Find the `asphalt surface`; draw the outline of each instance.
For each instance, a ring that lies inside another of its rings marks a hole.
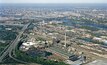
[[[22,35],[29,25],[31,23],[29,23],[25,25],[22,29],[18,36],[16,38],[10,45],[7,49],[5,52],[4,50],[4,52],[0,57],[0,62],[1,64],[3,60],[8,54],[11,58],[12,57],[11,54],[11,52],[15,49],[18,44],[18,43],[20,40],[21,35]]]

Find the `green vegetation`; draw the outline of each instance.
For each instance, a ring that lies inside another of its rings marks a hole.
[[[3,51],[6,46],[9,46],[7,45],[11,42],[10,41],[6,41],[0,40],[0,53]],[[3,41],[3,42],[2,43],[2,41]]]
[[[77,38],[88,42],[96,43],[94,44],[99,44],[103,45],[105,43],[101,42],[100,42],[96,40],[94,40],[90,38]]]
[[[56,62],[51,60],[45,59],[42,57],[34,57],[30,56],[25,53],[18,50],[16,52],[17,57],[16,58],[29,63],[37,63],[43,65],[68,65],[63,62]]]
[[[5,47],[0,47],[0,53],[4,48]]]
[[[39,37],[38,36],[37,41],[45,41],[45,39],[41,37]]]
[[[13,26],[7,25],[6,28],[11,28],[13,30],[21,30],[22,28],[22,26]]]
[[[11,65],[9,64],[13,65],[17,65],[18,62],[7,56],[4,62],[1,63],[5,65]]]
[[[17,33],[16,32],[8,31],[1,31],[0,29],[0,39],[3,40],[14,40],[16,37]]]
[[[10,26],[6,25],[8,26],[0,26],[0,52],[2,52],[6,46],[10,44],[11,41],[15,39],[18,33],[15,31],[21,29],[23,27],[15,26]],[[13,30],[7,30],[4,28],[11,28]]]
[[[93,31],[98,31],[99,29],[94,27],[88,26],[81,26],[81,28],[86,29]]]

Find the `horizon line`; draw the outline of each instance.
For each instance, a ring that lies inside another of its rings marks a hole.
[[[1,3],[0,1],[0,4],[107,4],[106,2],[104,3],[93,3],[95,2],[91,3]]]

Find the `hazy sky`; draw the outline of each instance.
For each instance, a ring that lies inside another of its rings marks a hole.
[[[0,3],[107,3],[107,0],[0,0]]]

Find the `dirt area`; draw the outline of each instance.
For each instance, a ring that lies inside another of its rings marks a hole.
[[[76,48],[77,52],[84,52],[84,54],[87,58],[87,62],[90,62],[96,60],[96,59],[107,60],[107,58],[102,57],[94,54],[90,52],[92,52],[92,51],[88,49],[81,47],[78,45],[72,45],[73,48]]]
[[[47,58],[59,61],[62,61],[67,60],[65,58],[61,57],[62,56],[58,54],[54,54],[50,56]]]

